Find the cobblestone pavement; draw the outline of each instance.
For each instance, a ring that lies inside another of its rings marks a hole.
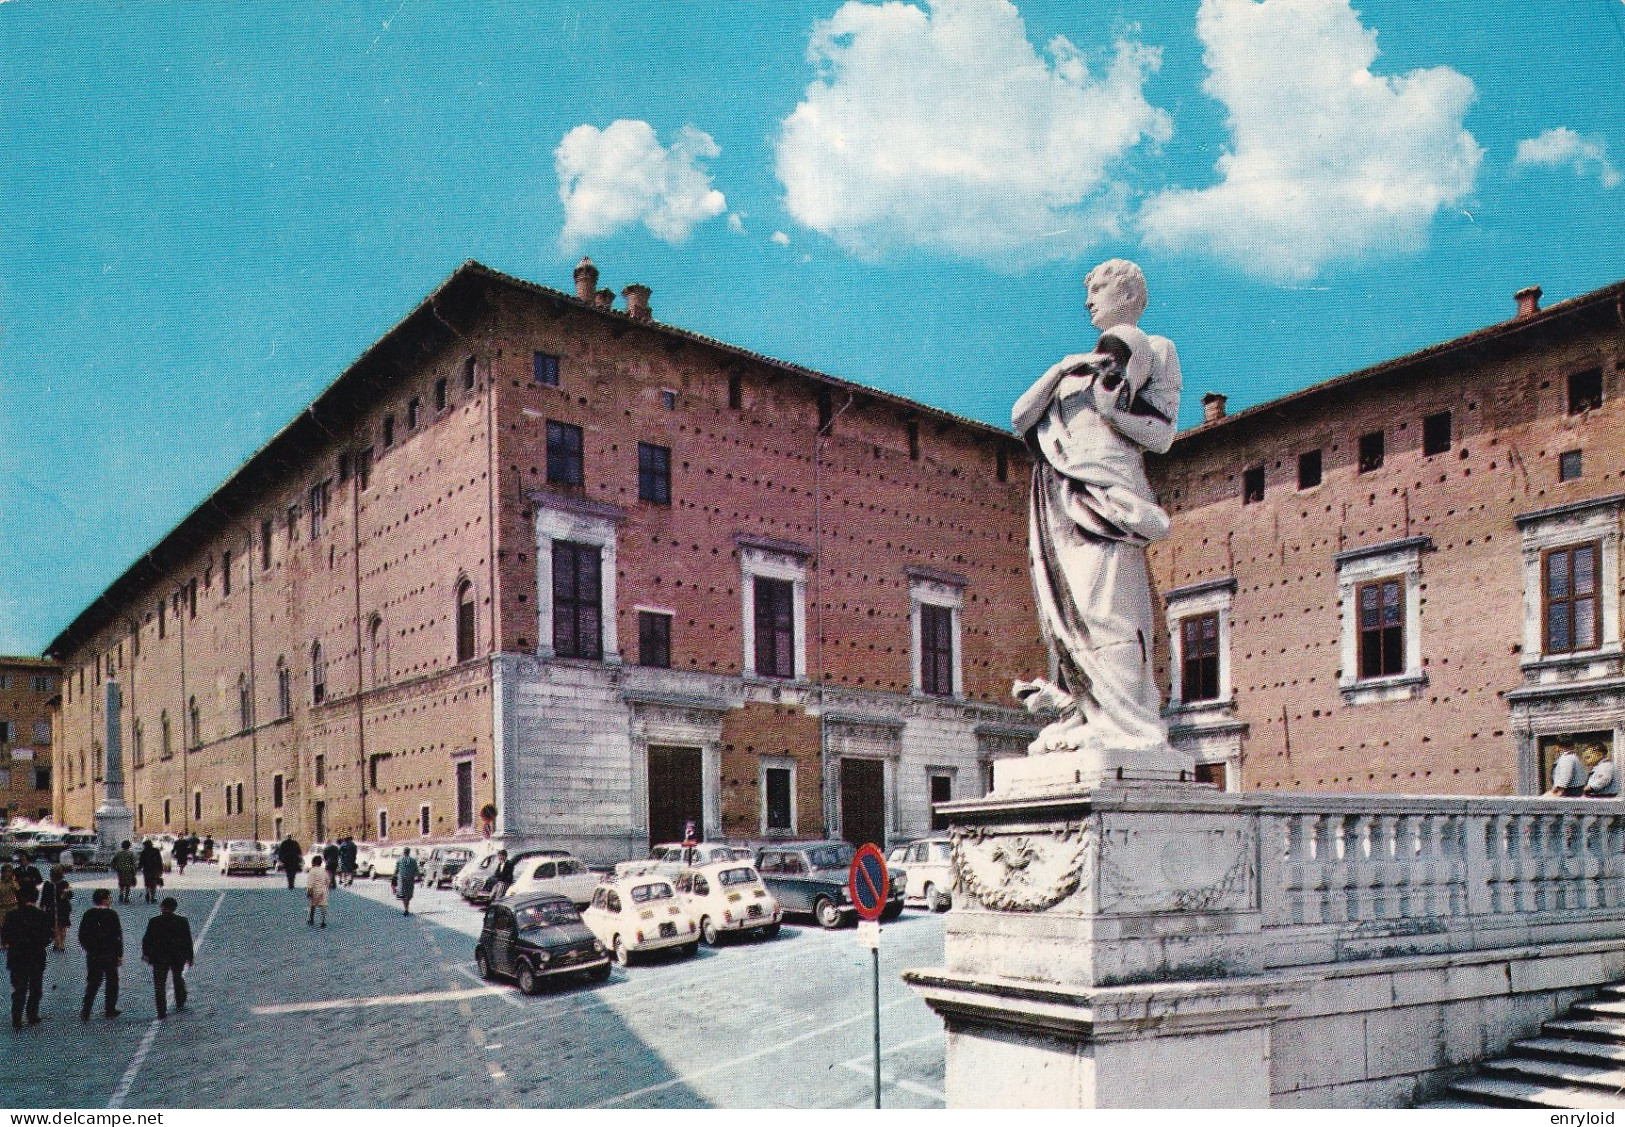
[[[306,927],[304,890],[288,891],[281,877],[227,879],[197,868],[165,880],[199,941],[188,1007],[155,1021],[150,972],[139,959],[140,937],[154,908],[139,901],[121,906],[126,948],[119,1018],[78,1022],[84,960],[76,945],[50,959],[42,1024],[14,1034],[0,1058],[0,1104],[37,1108],[166,1107],[867,1107],[872,1105],[870,955],[851,932],[788,925],[775,940],[739,943],[617,970],[603,986],[564,985],[534,997],[477,980],[471,955],[481,916],[449,892],[421,891],[407,919],[384,881],[334,892],[327,930]],[[881,955],[883,1102],[888,1107],[941,1107],[944,1040],[940,1022],[898,979],[902,968],[941,964],[943,918],[912,909],[884,931]],[[95,878],[76,884],[76,909],[88,905]]]

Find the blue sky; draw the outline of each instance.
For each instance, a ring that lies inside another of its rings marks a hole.
[[[1082,272],[1106,256],[1140,261],[1152,290],[1144,327],[1174,339],[1184,367],[1186,426],[1209,389],[1241,407],[1510,317],[1514,290],[1535,283],[1555,302],[1625,277],[1625,4],[1619,0],[1503,5],[1461,0],[1186,0],[1171,2],[664,0],[94,4],[65,0],[0,0],[0,652],[37,653],[87,602],[466,257],[565,290],[576,258],[590,252],[608,285],[650,284],[656,318],[1003,426],[1014,397],[1055,358],[1093,343],[1079,303]]]

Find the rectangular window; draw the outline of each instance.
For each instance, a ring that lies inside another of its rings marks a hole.
[[[194,820],[200,820],[202,816],[201,804],[202,794],[201,790],[194,790],[193,799],[193,811],[192,816]]]
[[[1363,474],[1377,470],[1384,464],[1384,436],[1382,431],[1362,435],[1358,441],[1358,472]]]
[[[666,668],[671,667],[671,633],[672,615],[641,610],[638,614],[639,640],[639,664],[644,666]]]
[[[272,537],[273,523],[270,519],[262,520],[260,536],[260,553],[262,570],[269,570],[272,566]],[[160,638],[162,635],[162,606],[160,606]]]
[[[35,692],[49,693],[53,691],[55,687],[53,679],[47,675],[36,675],[31,678],[31,689]]]
[[[1299,490],[1305,490],[1318,486],[1322,480],[1322,452],[1319,448],[1299,454],[1297,479]]]
[[[742,376],[736,372],[730,372],[728,376],[728,402],[730,409],[742,409]]]
[[[49,721],[35,721],[33,724],[32,741],[35,746],[45,746],[51,743],[51,730]]]
[[[670,450],[666,447],[640,442],[638,446],[639,500],[656,504],[669,505],[671,500],[670,487]]]
[[[1361,679],[1396,676],[1404,673],[1404,593],[1402,580],[1394,578],[1361,585],[1357,592],[1360,674]]]
[[[229,596],[231,592],[232,572],[232,553],[228,550],[222,552],[221,561],[222,595]]]
[[[555,654],[560,657],[600,660],[602,656],[601,621],[601,550],[596,546],[556,540],[553,545],[553,640]]]
[[[921,634],[920,655],[921,664],[920,677],[922,691],[928,695],[951,696],[954,690],[953,681],[954,654],[953,649],[952,610],[947,607],[921,603],[920,608],[920,630]]]
[[[1265,494],[1265,467],[1261,465],[1245,469],[1243,475],[1243,495],[1242,500],[1244,505],[1263,502]]]
[[[322,535],[324,522],[327,511],[331,482],[325,480],[311,487],[308,498],[310,510],[310,536],[313,541]]]
[[[464,390],[474,390],[476,377],[476,357],[470,356],[463,361],[462,369],[463,385]]]
[[[5,745],[12,742],[12,722],[8,720],[0,720],[0,745]]]
[[[314,756],[313,763],[313,777],[315,786],[323,786],[326,784],[325,771],[325,754],[319,753]]]
[[[1572,415],[1599,408],[1603,401],[1602,371],[1600,367],[1570,374],[1567,381],[1568,401],[1568,414]]]
[[[533,357],[533,378],[536,383],[545,386],[559,386],[559,356],[542,352],[534,352]]]
[[[196,577],[188,581],[186,595],[189,618],[195,619],[197,615],[197,596],[198,586]]]
[[[791,768],[769,767],[763,771],[765,789],[766,827],[767,831],[791,832],[793,828],[792,807],[793,801]]]
[[[356,454],[355,470],[358,486],[361,490],[365,490],[369,487],[373,460],[372,448],[368,447]]]
[[[443,377],[436,381],[434,392],[435,410],[444,411],[448,405],[448,381]]]
[[[351,476],[352,456],[349,452],[341,452],[338,459],[338,481],[341,485],[347,482]]]
[[[395,439],[395,417],[390,414],[383,417],[382,424],[382,447],[387,450],[393,446]]]
[[[273,776],[273,807],[280,809],[284,804],[284,775],[278,773]]]
[[[419,830],[420,836],[428,836],[431,831],[431,808],[430,804],[421,804],[419,814]]]
[[[1452,441],[1451,411],[1442,411],[1425,416],[1423,420],[1423,454],[1428,457],[1449,451]]]
[[[660,399],[663,409],[670,411],[675,411],[677,403],[677,392],[673,389],[667,389],[660,390]]]
[[[906,422],[905,428],[907,445],[910,459],[918,461],[920,457],[920,440],[919,425],[917,420],[911,419]]]
[[[387,810],[381,809],[377,811],[377,840],[383,841],[388,839],[388,821]]]
[[[769,578],[754,577],[755,671],[759,676],[792,679],[795,675],[794,660],[793,582]]]
[[[313,828],[315,841],[323,841],[327,835],[326,801],[317,801],[314,805],[314,824]]]
[[[49,766],[35,766],[33,770],[33,781],[35,790],[49,790],[51,786],[51,772]]]
[[[944,773],[932,773],[929,778],[930,798],[932,805],[931,827],[933,832],[948,829],[948,816],[934,809],[937,804],[952,801],[952,775]]]
[[[419,397],[413,397],[408,404],[406,419],[406,426],[409,431],[414,431],[419,427],[421,403]]]
[[[171,822],[171,798],[165,797],[163,805],[163,825],[168,826]]]
[[[300,506],[296,504],[288,507],[286,515],[286,523],[287,541],[290,545],[296,543],[298,539],[298,529],[301,513]]]
[[[1582,475],[1582,452],[1578,450],[1561,452],[1559,459],[1559,480],[1564,482],[1579,479]]]
[[[1545,652],[1549,654],[1569,653],[1593,649],[1599,645],[1598,584],[1600,568],[1600,542],[1593,542],[1550,550],[1543,557],[1544,590]]]
[[[233,797],[234,797],[232,784],[228,783],[223,786],[224,794],[225,815],[229,817],[234,813],[233,804]]]
[[[457,829],[470,829],[474,823],[473,762],[470,758],[455,763],[455,794],[457,817]]]
[[[581,427],[548,419],[546,426],[547,462],[547,480],[550,484],[583,485],[583,436]]]
[[[1189,616],[1181,620],[1181,700],[1185,703],[1215,700],[1219,698],[1219,625],[1217,612]]]

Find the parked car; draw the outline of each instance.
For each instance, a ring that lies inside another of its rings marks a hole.
[[[822,927],[832,929],[855,917],[856,911],[847,890],[848,874],[856,851],[852,845],[843,841],[816,842],[766,846],[757,851],[756,867],[764,883],[786,913],[810,913]],[[882,920],[894,919],[902,913],[907,879],[906,871],[888,866],[890,888],[887,904],[881,915]]]
[[[614,869],[616,878],[645,873],[659,873],[673,877],[682,867],[699,867],[723,861],[738,859],[737,848],[721,843],[703,842],[693,846],[686,846],[680,843],[666,843],[653,846],[647,858],[618,862]]]
[[[77,869],[92,867],[105,868],[107,863],[99,857],[99,838],[95,831],[71,830],[64,835],[65,851],[60,856],[61,862]]]
[[[238,873],[267,874],[271,869],[274,859],[272,853],[260,842],[252,840],[229,840],[216,846],[216,855],[220,874],[228,876]]]
[[[505,977],[514,980],[525,994],[535,994],[549,978],[579,974],[595,982],[609,978],[611,967],[608,950],[597,940],[574,905],[565,897],[548,894],[494,903],[487,907],[482,931],[475,950],[476,965],[482,978]]]
[[[396,864],[401,854],[402,846],[374,846],[370,852],[364,867],[358,859],[358,875],[368,879],[383,877],[393,879],[396,869]]]
[[[673,880],[673,886],[689,912],[697,919],[702,940],[709,946],[716,946],[727,936],[751,932],[770,938],[780,931],[782,914],[777,902],[767,890],[753,865],[733,860],[725,860],[706,866],[682,869]]]
[[[598,885],[582,918],[599,941],[609,949],[615,961],[625,967],[634,956],[655,950],[677,947],[685,957],[695,954],[699,946],[697,922],[677,897],[671,881],[661,876],[649,874]]]
[[[544,893],[563,895],[579,906],[585,906],[592,898],[598,879],[581,860],[569,855],[540,854],[532,857],[527,857],[515,863],[515,879],[504,899],[521,899]]]
[[[430,887],[450,887],[455,877],[474,856],[474,849],[466,846],[436,846],[431,849],[424,864],[424,883]]]
[[[951,906],[955,877],[952,859],[952,841],[945,837],[933,837],[895,847],[888,856],[888,869],[892,874],[906,866],[908,893],[924,901],[927,908],[934,912],[947,911]]]
[[[7,834],[5,847],[8,857],[20,854],[30,860],[55,863],[67,847],[63,834],[52,831],[28,828],[11,830]]]
[[[465,867],[455,884],[456,890],[470,903],[482,905],[488,903],[495,879],[499,857],[494,851]],[[547,857],[570,857],[568,851],[560,849],[538,849],[510,853],[510,858],[514,863],[516,878],[522,862],[530,858]]]

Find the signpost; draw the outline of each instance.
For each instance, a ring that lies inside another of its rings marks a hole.
[[[881,1070],[879,980],[879,918],[886,905],[889,888],[889,876],[882,852],[874,844],[865,844],[857,851],[849,871],[848,892],[860,919],[859,938],[867,943],[872,950],[873,1052],[874,1105],[878,1109],[881,1105]]]

